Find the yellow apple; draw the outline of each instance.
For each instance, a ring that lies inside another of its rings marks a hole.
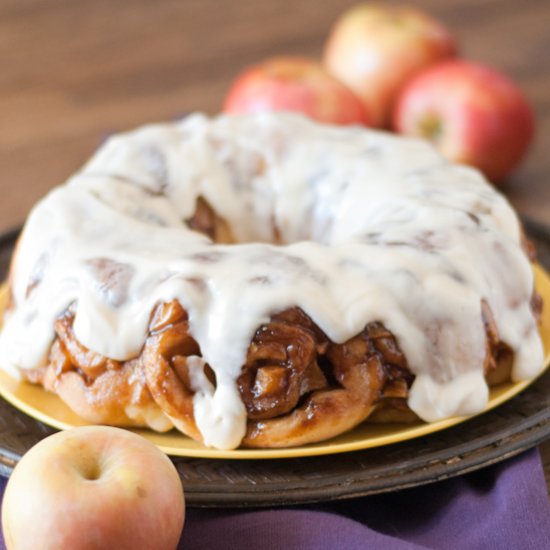
[[[182,485],[174,465],[160,450],[140,436],[126,430],[102,426],[90,426],[59,432],[43,440],[26,453],[14,470],[8,482],[2,508],[2,525],[8,550],[70,550],[138,550],[173,550],[177,545],[183,525],[185,510]]]

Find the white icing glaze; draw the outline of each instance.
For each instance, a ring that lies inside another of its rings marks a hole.
[[[237,448],[245,432],[246,412],[235,384],[253,334],[274,312],[299,305],[333,341],[341,343],[361,332],[368,322],[379,321],[394,333],[416,379],[410,391],[409,406],[428,422],[453,415],[478,413],[487,404],[488,392],[483,376],[485,339],[480,300],[485,299],[493,312],[501,338],[515,351],[514,380],[534,377],[543,367],[543,349],[529,304],[533,289],[533,272],[521,248],[519,222],[507,202],[474,170],[448,164],[425,143],[368,130],[322,126],[290,114],[263,114],[250,117],[221,117],[211,120],[196,114],[174,124],[154,125],[111,138],[69,183],[52,191],[30,214],[12,271],[15,307],[7,318],[0,340],[0,364],[14,374],[21,368],[33,369],[44,363],[54,337],[53,322],[73,301],[77,303],[74,331],[86,347],[119,361],[136,356],[143,346],[152,309],[159,301],[177,298],[188,312],[191,331],[203,354],[191,360],[195,418],[206,443],[219,448]],[[193,215],[198,197],[203,197],[229,224],[239,244],[222,246],[187,228],[184,221]],[[201,370],[205,361],[214,369],[217,385],[215,389]]]

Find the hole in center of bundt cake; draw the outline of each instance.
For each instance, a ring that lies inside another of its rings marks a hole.
[[[231,244],[236,242],[231,228],[227,222],[217,214],[207,201],[200,196],[196,203],[196,207],[193,216],[185,221],[186,225],[193,230],[206,235],[216,243]]]
[[[245,239],[237,237],[230,223],[229,223],[215,211],[213,207],[203,197],[199,197],[196,202],[195,211],[191,217],[184,220],[188,228],[208,236],[214,243],[223,244],[230,244],[258,242],[268,242],[272,244],[291,244],[281,237],[279,229],[273,220],[266,221],[263,225],[263,231],[257,233],[264,233],[264,235]],[[269,231],[265,232],[265,223],[270,225]]]

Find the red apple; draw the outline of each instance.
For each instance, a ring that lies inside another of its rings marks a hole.
[[[321,122],[344,125],[353,124],[369,125],[369,117],[364,107],[355,95],[348,88],[333,77],[317,61],[296,57],[281,57],[267,60],[246,70],[235,80],[224,102],[223,112],[238,114],[266,111],[292,111],[302,113]]]
[[[177,545],[183,524],[185,510],[181,482],[173,464],[159,449],[138,435],[125,430],[108,427],[90,426],[59,432],[43,440],[26,453],[15,469],[7,485],[2,508],[2,526],[8,550],[42,549],[101,550],[107,549],[128,550],[142,549],[155,550],[173,550]]]
[[[530,105],[518,86],[498,71],[472,62],[456,60],[442,63],[424,71],[409,83],[399,98],[394,115],[394,125],[397,131],[405,134],[427,138],[450,160],[474,166],[481,170],[489,180],[498,183],[517,165],[524,155],[534,135],[534,117]]]
[[[391,5],[360,4],[345,12],[337,21],[333,27],[325,48],[324,63],[328,70],[342,82],[349,86],[364,103],[375,126],[382,127],[389,126],[393,104],[401,88],[412,76],[429,65],[455,54],[455,41],[449,30],[439,22],[426,14],[412,7]]]

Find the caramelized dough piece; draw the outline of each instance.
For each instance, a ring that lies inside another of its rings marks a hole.
[[[314,391],[306,398],[305,402],[286,415],[278,418],[248,423],[247,433],[243,441],[244,447],[285,447],[305,444],[331,438],[352,428],[367,418],[371,412],[383,386],[384,374],[383,369],[379,361],[374,357],[366,362],[359,364],[344,363],[335,367],[335,374],[343,388]]]
[[[94,379],[108,370],[116,370],[121,368],[121,363],[104,357],[103,356],[88,349],[78,342],[73,332],[74,312],[69,309],[56,321],[55,326],[56,333],[63,347],[63,349],[70,363],[78,368],[86,376],[88,380]]]
[[[198,356],[200,352],[197,342],[190,336],[187,313],[176,300],[169,303],[160,304],[155,310],[150,326],[151,334],[147,340],[141,355],[143,359],[146,380],[153,399],[181,432],[201,442],[202,438],[196,426],[193,409],[193,395],[187,363],[188,356]]]
[[[327,354],[332,364],[336,365],[345,364],[350,368],[355,364],[359,364],[373,357],[377,358],[384,372],[384,383],[379,399],[390,398],[407,398],[408,390],[414,379],[408,368],[405,356],[399,348],[394,336],[380,323],[375,322],[369,324],[363,332],[342,345],[331,344]]]
[[[535,290],[531,298],[530,306],[534,316],[536,320],[540,323],[540,321],[543,309],[543,301],[541,296]]]
[[[171,428],[172,424],[153,400],[147,385],[141,356],[125,362],[115,361],[89,350],[76,339],[73,329],[74,313],[73,309],[68,309],[57,321],[55,325],[57,337],[51,348],[47,365],[41,369],[23,372],[27,379],[33,382],[42,384],[46,390],[56,393],[79,415],[94,423],[128,426],[150,426],[159,431],[164,431]]]
[[[312,332],[302,326],[282,321],[273,321],[258,328],[248,351],[247,360],[237,382],[249,419],[263,419],[272,418],[290,412],[297,404],[301,396],[310,391],[327,386],[323,374],[315,362],[317,346],[315,336]]]
[[[236,241],[229,225],[224,219],[219,216],[204,198],[200,197],[197,200],[195,211],[192,217],[184,221],[190,229],[205,234],[212,240],[217,243],[228,244],[235,243]]]
[[[525,232],[525,229],[521,223],[520,228],[521,233],[520,237],[521,241],[521,246],[526,255],[529,260],[533,263],[537,260],[537,253],[536,248],[532,241],[528,238]]]
[[[286,337],[291,326],[294,342],[299,341],[303,346],[299,373],[305,373],[304,364],[315,365],[315,372],[322,376],[323,385],[303,393],[304,400],[296,400],[296,394],[292,395],[292,403],[287,392],[287,407],[292,404],[287,414],[267,414],[263,411],[254,415],[249,414],[248,430],[242,445],[248,447],[281,447],[299,445],[327,439],[350,429],[367,418],[383,399],[406,396],[413,377],[408,370],[405,358],[392,335],[379,323],[372,323],[359,335],[342,344],[332,344],[303,311],[294,308],[275,316],[273,321],[258,331],[249,351],[248,361],[239,380],[241,392],[249,398],[250,379],[254,364],[249,360],[269,354],[269,348],[261,338],[262,333],[268,332],[271,338],[282,346],[287,345]],[[318,359],[325,367],[323,373],[318,364]],[[301,340],[296,340],[297,332],[301,332]],[[277,395],[279,405],[282,395]],[[294,363],[291,372],[297,368]],[[273,353],[280,358],[281,354]],[[277,371],[278,377],[283,374]],[[255,396],[252,391],[252,401]]]
[[[117,369],[98,369],[84,363],[74,364],[70,354],[60,338],[54,342],[50,354],[50,362],[48,368],[42,371],[41,382],[46,390],[56,393],[79,415],[94,423],[128,426],[137,426],[150,425],[161,432],[171,428],[171,424],[154,402],[148,389],[140,358],[117,364]],[[63,321],[70,325],[70,316]],[[78,358],[89,357],[85,352]],[[95,374],[92,379],[86,372]]]
[[[486,353],[484,369],[486,379],[489,385],[495,385],[510,379],[514,356],[513,351],[510,347],[500,340],[498,330],[491,308],[485,300],[482,300],[481,306],[482,310],[482,317],[486,334]]]

